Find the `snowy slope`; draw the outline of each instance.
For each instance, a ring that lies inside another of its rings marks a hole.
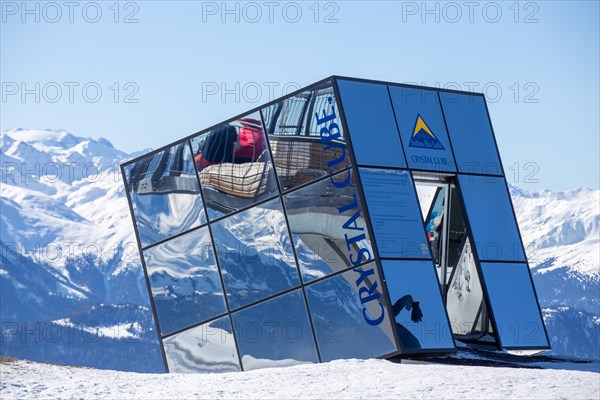
[[[107,140],[79,137],[64,131],[19,129],[2,132],[0,136],[0,256],[0,316],[3,354],[51,362],[62,362],[99,367],[143,371],[157,371],[162,369],[146,290],[118,164],[135,155],[116,150]],[[566,192],[527,192],[512,186],[511,192],[525,242],[534,244],[527,247],[532,269],[553,344],[559,353],[598,358],[598,331],[600,326],[599,239],[599,190],[579,189]],[[43,326],[60,327],[65,334],[60,340],[40,346],[31,346],[31,336],[23,335],[29,329],[39,329],[40,322]],[[145,354],[149,357],[130,357],[122,343],[133,336],[136,340],[128,345],[133,354]],[[90,332],[96,332],[99,340],[89,345]],[[74,347],[71,336],[81,338]],[[122,332],[117,335],[105,335],[115,330]]]
[[[341,360],[329,363],[257,370],[248,372],[199,375],[171,374],[141,374],[78,368],[73,368],[19,361],[1,365],[0,397],[9,399],[16,398],[104,398],[108,399],[127,398],[153,399],[178,398],[277,399],[289,398],[312,399],[438,398],[443,399],[497,399],[501,398],[520,399],[600,399],[600,374],[593,372],[558,370],[480,367],[431,364],[397,364],[383,360]]]
[[[567,267],[582,274],[591,275],[598,275],[600,271],[600,190],[593,190],[586,188],[581,188],[564,192],[539,191],[535,192],[528,192],[512,186],[511,193],[523,239],[527,247],[528,258],[532,266],[540,266],[538,273],[546,273],[560,268]]]

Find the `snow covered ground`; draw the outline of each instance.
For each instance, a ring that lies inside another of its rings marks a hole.
[[[144,399],[175,398],[277,399],[288,398],[324,399],[351,398],[382,398],[497,399],[501,398],[520,399],[600,399],[600,377],[598,373],[567,370],[484,367],[431,364],[398,364],[383,360],[343,360],[326,363],[232,373],[199,375],[171,374],[143,374],[60,366],[23,361],[0,361],[0,398],[6,399],[19,398],[140,398]]]

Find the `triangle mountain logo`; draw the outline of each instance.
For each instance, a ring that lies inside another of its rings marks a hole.
[[[441,143],[435,136],[430,129],[423,119],[419,114],[417,118],[409,144],[410,147],[445,150],[444,146]]]

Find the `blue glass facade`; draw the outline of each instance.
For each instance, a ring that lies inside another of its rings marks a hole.
[[[455,341],[492,345],[497,348],[545,350],[549,346],[483,96],[334,76],[257,109],[121,165],[165,363],[170,372],[220,372],[329,361],[335,359],[426,355],[455,352]]]

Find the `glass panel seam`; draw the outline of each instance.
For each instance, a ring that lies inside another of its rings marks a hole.
[[[230,307],[225,285],[220,265],[219,258],[217,255],[211,224],[207,223],[207,227],[209,235],[211,241],[211,245],[215,259],[215,263],[217,267],[221,285],[222,293],[225,301],[227,313],[230,322],[238,359],[240,370],[243,371],[243,367],[236,334],[230,312]],[[194,169],[199,188],[205,214],[208,222],[209,218],[204,200],[204,197],[196,162],[193,162]],[[190,138],[186,141],[193,156],[193,150]]]

